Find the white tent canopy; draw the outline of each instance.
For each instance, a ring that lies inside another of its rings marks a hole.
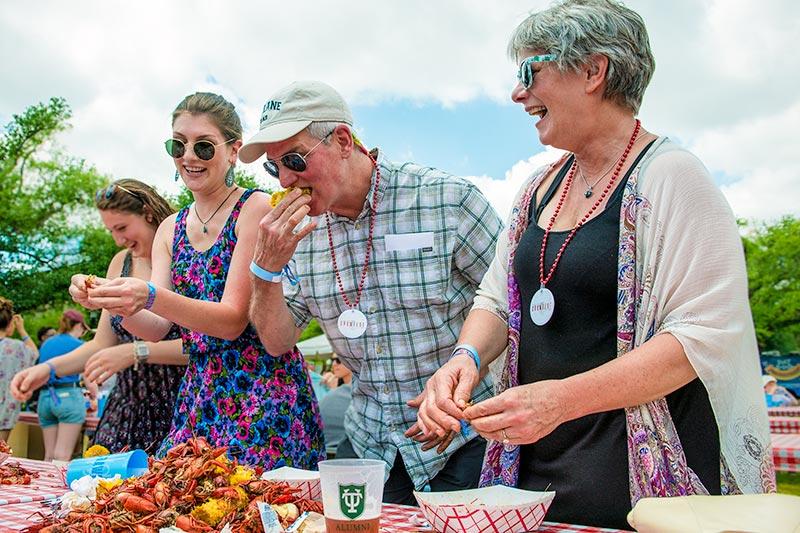
[[[328,356],[333,354],[332,348],[326,336],[323,334],[305,340],[301,342],[297,343],[297,347],[304,356],[318,358]]]

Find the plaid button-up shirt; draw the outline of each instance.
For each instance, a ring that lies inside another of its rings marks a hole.
[[[379,185],[372,254],[358,309],[367,316],[367,333],[356,339],[345,338],[338,330],[337,319],[346,308],[332,266],[325,216],[317,217],[318,228],[300,242],[293,259],[293,269],[300,278],[299,286],[283,285],[287,303],[298,327],[304,327],[315,317],[340,358],[353,372],[352,401],[345,418],[346,433],[359,457],[381,459],[392,465],[399,450],[416,489],[422,489],[442,468],[451,454],[476,434],[458,435],[443,455],[433,449],[423,453],[421,445],[402,435],[416,420],[416,410],[405,405],[422,391],[427,380],[448,360],[473,301],[477,287],[494,256],[495,243],[503,223],[476,186],[467,181],[433,169],[410,164],[395,165],[380,157],[381,180]],[[343,286],[351,303],[355,300],[368,242],[375,175],[373,171],[372,186],[359,216],[354,220],[330,214],[333,243]],[[473,393],[475,402],[490,397],[492,390],[491,378],[485,377]],[[405,234],[411,243],[387,246],[387,236]]]

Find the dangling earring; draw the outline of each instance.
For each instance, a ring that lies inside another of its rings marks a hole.
[[[180,178],[180,175],[178,170],[177,169],[174,176],[174,180],[177,182]]]
[[[225,184],[227,187],[231,187],[233,185],[234,181],[234,165],[231,165],[225,177]]]

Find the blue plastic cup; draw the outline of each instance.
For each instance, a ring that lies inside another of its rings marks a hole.
[[[124,479],[145,474],[148,469],[148,455],[142,450],[138,449],[127,452],[89,458],[76,459],[67,464],[66,481],[68,486],[75,480],[87,475],[104,478],[113,478],[117,473]]]

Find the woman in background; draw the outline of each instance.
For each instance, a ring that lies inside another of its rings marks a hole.
[[[47,378],[38,385],[47,385],[39,392],[37,412],[45,446],[45,461],[69,461],[80,435],[86,416],[85,400],[79,383],[80,379],[79,371],[57,377],[54,365],[49,361],[58,356],[71,352],[85,343],[80,338],[89,330],[82,313],[74,309],[67,309],[61,316],[57,334],[44,342],[40,349],[38,366],[47,370]],[[15,388],[16,375],[12,383],[12,395]],[[25,398],[15,395],[19,400]]]
[[[10,382],[16,372],[33,364],[38,355],[38,349],[26,331],[24,325],[24,321],[21,315],[13,313],[13,303],[9,300],[0,296],[0,440],[7,441],[20,413],[20,403],[9,392]],[[10,338],[16,331],[20,336],[20,340]]]
[[[86,382],[100,385],[116,374],[117,380],[109,396],[94,438],[94,443],[105,446],[113,453],[126,447],[154,452],[167,434],[180,385],[187,362],[177,328],[171,331],[166,340],[155,343],[145,343],[135,338],[120,325],[122,317],[103,310],[94,339],[65,355],[59,356],[19,373],[15,378],[12,391],[19,399],[27,399],[33,390],[46,383],[52,366],[57,375],[84,373]],[[109,280],[124,275],[147,280],[151,272],[151,253],[154,236],[159,223],[174,212],[169,203],[150,186],[134,179],[121,179],[98,191],[94,199],[102,221],[122,250],[114,256],[107,270]]]

